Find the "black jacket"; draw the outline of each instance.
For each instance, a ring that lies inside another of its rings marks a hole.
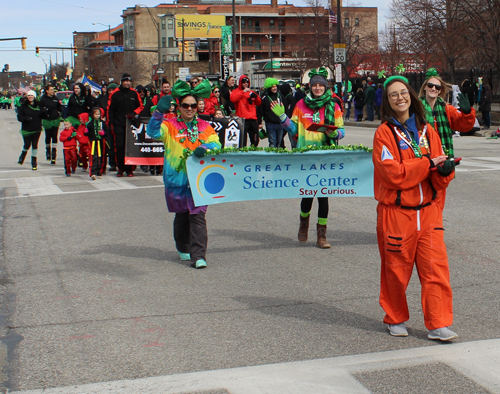
[[[293,94],[292,95],[291,89],[289,84],[281,84],[283,85],[279,85],[279,88],[284,100],[285,112],[288,118],[291,118],[296,104],[296,101]]]
[[[78,116],[83,113],[89,113],[91,109],[91,104],[89,97],[85,95],[83,99],[77,99],[75,94],[72,94],[69,99],[67,109],[67,115],[78,119]]]
[[[220,97],[224,100],[221,100],[224,107],[224,109],[226,113],[226,115],[228,115],[233,111],[235,111],[235,105],[230,100],[230,95],[231,91],[228,86],[226,81],[220,88]]]
[[[262,103],[260,107],[258,107],[258,112],[259,124],[261,119],[268,123],[280,124],[280,120],[278,116],[273,112],[270,105],[272,101],[279,100],[284,106],[284,100],[279,90],[275,93],[270,92],[270,89],[266,89],[266,91],[262,98]]]
[[[151,116],[151,108],[153,107],[153,103],[151,99],[148,97],[144,97],[146,98],[142,99],[143,105],[143,109],[140,114],[139,114],[141,118],[150,118]]]
[[[95,130],[94,125],[95,124],[93,119],[91,119],[87,124],[86,126],[88,131],[87,135],[90,141],[99,140],[105,140],[106,135],[106,130],[105,123],[103,122],[99,122],[102,129],[105,133],[102,137],[98,134],[99,130]]]
[[[32,109],[29,105],[27,99],[19,108],[17,118],[22,124],[21,129],[26,131],[33,132],[40,132],[42,129],[42,113],[38,102],[36,102]]]
[[[43,119],[53,120],[58,119],[61,115],[62,110],[62,106],[59,101],[56,95],[50,97],[44,94],[40,100],[40,105]]]
[[[122,127],[126,127],[126,121],[127,115],[137,115],[141,113],[143,109],[143,105],[137,91],[131,88],[127,89],[121,86],[113,92],[110,98],[110,103],[108,109],[108,121],[110,125],[114,125]]]

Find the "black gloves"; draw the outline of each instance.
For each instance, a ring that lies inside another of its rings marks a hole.
[[[254,99],[257,98],[257,94],[256,93],[252,91],[250,94],[250,97]]]
[[[445,177],[448,176],[454,171],[455,167],[455,161],[453,158],[449,158],[441,165],[437,166],[437,171],[438,171],[440,175]]]
[[[461,93],[459,93],[457,97],[459,105],[459,108],[462,113],[469,114],[471,113],[471,107],[469,101],[467,97]]]

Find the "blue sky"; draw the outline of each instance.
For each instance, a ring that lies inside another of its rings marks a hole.
[[[62,64],[62,50],[49,52],[41,51],[41,57],[35,57],[35,46],[46,47],[71,46],[58,43],[72,43],[72,31],[100,31],[108,29],[101,25],[91,25],[94,22],[115,26],[123,22],[120,16],[123,10],[129,6],[133,6],[139,2],[119,0],[21,0],[14,1],[2,2],[2,31],[0,38],[21,37],[28,37],[26,51],[22,51],[20,41],[0,41],[0,65],[9,64],[11,71],[24,71],[41,73],[45,72],[45,65],[43,59],[49,64],[49,55],[55,64],[56,59]],[[379,31],[383,26],[388,9],[389,0],[355,0],[350,2],[351,5],[373,7],[379,7]],[[298,6],[305,6],[304,2],[300,0],[288,0],[288,3]],[[154,7],[162,1],[149,2],[144,1],[145,6]],[[65,63],[69,60],[70,52],[65,50],[64,57]],[[254,0],[254,4],[261,3],[270,3],[270,1]],[[167,0],[163,3],[172,3],[172,0]]]

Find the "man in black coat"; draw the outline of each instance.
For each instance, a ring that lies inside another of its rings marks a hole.
[[[110,97],[107,112],[108,123],[114,136],[116,162],[118,169],[117,176],[122,177],[125,171],[128,177],[134,176],[133,171],[133,166],[129,165],[125,166],[126,127],[126,120],[139,121],[139,115],[143,109],[143,105],[138,93],[136,90],[131,88],[132,77],[126,73],[122,75],[120,87],[113,92]]]

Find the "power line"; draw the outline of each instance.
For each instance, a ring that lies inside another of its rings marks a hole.
[[[76,8],[90,10],[102,12],[106,13],[115,14],[116,16],[116,12],[107,11],[103,10],[96,9],[80,6],[73,5],[61,3],[53,1],[47,0],[40,0],[40,1],[54,4],[66,6]]]

